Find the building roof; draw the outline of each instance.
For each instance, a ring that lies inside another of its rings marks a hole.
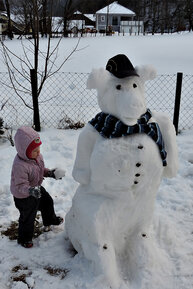
[[[83,14],[92,21],[95,22],[96,20],[95,14]]]
[[[82,13],[81,12],[77,10],[77,12],[76,10],[73,14],[75,15],[76,14],[82,15]]]
[[[75,20],[80,20],[85,21],[85,25],[89,25],[93,26],[94,25],[96,20],[91,17],[93,15],[91,14],[92,15],[88,14],[84,14],[79,11],[76,11],[69,19],[70,21]]]
[[[81,12],[77,10],[78,11],[75,11],[73,15],[83,15],[83,16],[88,18],[89,19],[94,22],[95,20],[96,22],[96,18],[94,14],[84,14]]]
[[[97,11],[96,14],[118,14],[129,15],[133,15],[134,17],[135,13],[134,12],[127,8],[121,5],[116,2],[113,2],[113,3]]]

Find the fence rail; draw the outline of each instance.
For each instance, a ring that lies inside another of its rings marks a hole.
[[[86,89],[86,81],[88,77],[89,73],[63,73],[59,72],[51,77],[45,84],[39,98],[39,105],[41,126],[46,127],[65,128],[66,119],[70,119],[74,122],[82,122],[84,123],[91,119],[94,115],[100,111],[97,102],[96,91]],[[25,106],[24,101],[32,108],[32,98],[30,93],[22,95],[23,101],[18,97],[11,84],[8,73],[0,73],[0,115],[3,119],[5,124],[10,127],[17,127],[23,125],[33,125],[33,110]],[[173,75],[159,75],[153,80],[146,82],[146,97],[147,107],[153,110],[167,112],[171,120],[173,120],[174,113],[176,86],[176,81],[177,77],[174,73]],[[193,119],[192,115],[193,111],[193,75],[183,75],[181,102],[178,129],[181,130],[193,127]],[[22,79],[21,80],[17,74],[17,82],[19,85],[20,93],[22,93],[22,87],[31,89],[31,84]]]

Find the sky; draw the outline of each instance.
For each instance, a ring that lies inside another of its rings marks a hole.
[[[177,176],[172,179],[163,179],[157,193],[153,217],[149,235],[144,240],[151,253],[148,257],[142,253],[141,257],[146,265],[134,280],[125,280],[120,289],[191,289],[193,285],[192,263],[193,247],[193,129],[182,131],[177,137],[179,164],[179,170]],[[38,238],[34,239],[34,247],[28,250],[18,245],[16,240],[10,240],[5,235],[0,235],[0,289],[25,289],[29,288],[40,289],[110,289],[103,275],[96,276],[90,262],[78,254],[74,256],[65,232],[64,224],[57,227],[52,227],[50,232],[42,233]],[[63,71],[90,72],[92,68],[104,67],[108,59],[118,53],[125,53],[132,61],[134,65],[153,64],[160,74],[175,73],[180,70],[191,75],[193,59],[191,49],[193,41],[192,33],[179,34],[157,36],[107,37],[92,37],[82,39],[79,45],[79,49],[63,67]],[[40,133],[42,141],[41,151],[44,157],[46,167],[51,168],[59,167],[66,170],[66,176],[62,180],[46,179],[43,184],[54,200],[56,213],[64,218],[71,206],[72,199],[79,184],[72,178],[72,170],[76,154],[78,136],[82,130],[62,130],[44,127]],[[11,168],[16,152],[14,147],[7,141],[0,140],[0,231],[6,230],[13,221],[17,221],[19,216],[18,212],[14,205],[13,199],[9,189]],[[76,43],[77,39],[72,38],[65,41],[64,46],[59,49],[59,63]],[[15,40],[7,44],[20,54],[18,42]],[[49,274],[48,268],[55,269],[55,274]],[[25,282],[22,281],[21,275],[25,275]],[[63,274],[68,270],[67,276]]]

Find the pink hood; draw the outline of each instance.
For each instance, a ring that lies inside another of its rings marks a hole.
[[[28,127],[22,126],[24,127],[20,127],[17,131],[14,138],[15,142],[15,146],[18,154],[20,158],[25,159],[23,160],[28,160],[27,156],[26,155],[26,151],[30,143],[35,139],[39,137],[39,135],[35,130],[30,127]]]

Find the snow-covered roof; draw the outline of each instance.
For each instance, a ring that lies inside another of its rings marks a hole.
[[[76,11],[72,14],[83,14],[81,12],[77,10],[78,11]]]
[[[94,14],[83,14],[92,21],[96,21],[96,18]]]
[[[113,3],[97,11],[96,14],[108,14],[106,13],[113,14],[120,14],[133,15],[134,17],[135,13],[134,12],[127,8],[121,5],[116,2],[113,2]]]
[[[74,16],[75,15],[79,14],[77,15],[83,15],[92,21],[96,21],[96,18],[94,14],[84,14],[77,10],[77,11],[74,12]]]

